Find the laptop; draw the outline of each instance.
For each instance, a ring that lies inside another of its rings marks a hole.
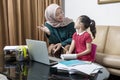
[[[34,61],[36,61],[44,64],[51,65],[57,64],[58,62],[62,61],[62,59],[56,58],[48,55],[48,51],[47,46],[45,41],[35,40],[30,39],[26,39],[26,43],[28,47],[28,51],[30,59]]]

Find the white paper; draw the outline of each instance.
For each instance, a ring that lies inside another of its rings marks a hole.
[[[61,57],[61,59],[65,60],[70,59],[76,59],[77,57],[77,55],[75,54],[62,54]]]
[[[58,64],[53,66],[53,67],[57,67],[57,69],[65,70],[69,71],[70,74],[77,72],[81,72],[88,75],[95,73],[96,73],[103,67],[97,64],[93,63],[90,64],[89,62],[89,64],[79,65],[69,67],[64,65],[60,63],[58,63]]]
[[[93,63],[91,64],[79,65],[71,67],[71,69],[75,69],[76,70],[84,73],[89,75],[95,71],[96,69],[97,71],[99,67],[100,70],[101,67]]]
[[[69,70],[69,67],[66,66],[60,63],[57,64],[51,67],[57,67],[57,69],[65,70]]]

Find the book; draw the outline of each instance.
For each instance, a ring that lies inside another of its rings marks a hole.
[[[81,65],[86,64],[86,62],[81,60],[69,60],[67,61],[61,61],[60,63],[66,66],[70,66]]]

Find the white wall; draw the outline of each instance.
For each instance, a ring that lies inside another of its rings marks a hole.
[[[74,21],[76,20],[78,16],[83,15],[88,15],[90,18],[95,20],[96,21],[96,25],[115,25],[120,26],[120,2],[118,3],[102,4],[98,4],[97,0],[65,0],[65,16],[72,18]]]

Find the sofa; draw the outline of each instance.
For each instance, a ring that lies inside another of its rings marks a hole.
[[[98,25],[96,26],[97,34],[96,32],[96,37],[93,41],[93,44],[94,42],[97,46],[95,61],[95,62],[100,64],[107,68],[110,73],[110,74],[120,76],[120,41],[119,43],[120,39],[120,26],[108,26]]]

